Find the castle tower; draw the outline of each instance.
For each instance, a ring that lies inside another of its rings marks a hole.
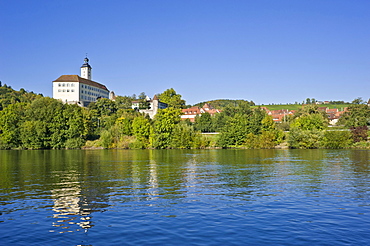
[[[92,76],[91,75],[91,71],[92,67],[88,64],[89,60],[86,56],[86,58],[84,60],[85,63],[81,66],[81,77],[86,79],[91,80]]]

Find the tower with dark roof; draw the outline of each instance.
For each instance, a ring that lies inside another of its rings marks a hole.
[[[81,67],[81,77],[86,79],[91,80],[92,77],[91,74],[92,67],[88,64],[89,60],[87,57],[84,59],[84,63]]]

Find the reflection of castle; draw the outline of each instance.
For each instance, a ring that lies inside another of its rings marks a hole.
[[[81,204],[85,203],[81,200],[81,190],[78,184],[70,182],[69,185],[74,184],[77,186],[66,188],[56,189],[52,190],[52,195],[54,203],[53,209],[56,213],[52,217],[58,219],[57,222],[53,222],[53,226],[62,228],[61,229],[60,233],[73,232],[74,230],[73,226],[77,225],[83,229],[87,230],[93,226],[90,215],[92,211],[82,209]],[[80,230],[77,226],[76,232]]]
[[[57,219],[52,225],[59,228],[59,233],[64,233],[68,232],[79,231],[82,229],[86,231],[90,228],[94,226],[91,215],[93,212],[102,211],[103,208],[107,207],[106,199],[102,199],[104,203],[98,198],[104,196],[105,192],[98,188],[92,187],[91,189],[82,187],[82,183],[78,181],[78,174],[74,173],[68,173],[68,180],[64,180],[61,185],[64,187],[53,189],[51,191],[54,203],[53,208],[54,213],[53,218]]]

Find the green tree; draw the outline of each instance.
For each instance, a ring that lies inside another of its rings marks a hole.
[[[352,143],[351,133],[348,131],[325,131],[324,134],[322,141],[322,145],[324,148],[337,149],[345,148],[349,147]]]
[[[315,129],[318,130],[322,130],[326,127],[327,123],[326,119],[320,114],[306,114],[308,115],[303,115],[295,119],[291,124],[291,128],[298,128],[302,130],[311,130]]]
[[[366,126],[370,125],[370,107],[366,104],[360,99],[358,98],[357,100],[356,98],[348,108],[346,112],[345,111],[339,121],[340,124],[344,124],[347,128],[353,127],[357,127]]]
[[[168,89],[159,95],[158,97],[160,101],[165,103],[169,106],[168,107],[180,108],[179,109],[185,108],[186,102],[185,104],[185,100],[183,100],[181,95],[176,93],[176,92],[173,88],[169,88],[171,89]]]
[[[116,96],[115,101],[114,101],[118,110],[123,109],[131,109],[133,98],[128,96]]]
[[[160,109],[156,115],[155,116],[154,121],[153,142],[153,146],[156,148],[162,149],[170,147],[171,139],[171,135],[175,127],[175,125],[179,123],[181,119],[180,117],[181,113],[181,109],[171,108],[168,108],[164,109]]]
[[[207,112],[204,113],[199,116],[198,114],[195,118],[195,122],[194,126],[196,130],[198,130],[202,132],[212,132],[214,131],[213,126],[212,118],[210,114]]]
[[[133,134],[136,138],[136,140],[133,144],[134,148],[147,148],[149,144],[149,138],[152,131],[151,123],[150,120],[145,117],[145,116],[142,115],[137,117],[133,119],[132,126]]]
[[[319,148],[321,146],[321,142],[323,138],[324,131],[315,129],[311,130],[304,130],[297,128],[292,128],[289,133],[288,138],[288,143],[290,148],[307,149]]]
[[[6,149],[19,147],[21,142],[19,128],[24,118],[24,112],[26,105],[25,103],[15,103],[17,104],[12,104],[6,107],[4,110],[0,111],[0,149]]]
[[[199,141],[198,139],[201,137],[199,132],[195,131],[193,126],[189,125],[188,125],[183,121],[178,124],[176,124],[173,130],[172,136],[171,138],[171,142],[170,146],[174,148],[187,149],[194,147],[198,147],[196,146]]]
[[[38,120],[36,121],[25,121],[20,127],[20,134],[22,141],[22,145],[24,148],[31,149],[38,149],[49,148],[50,146],[50,135],[48,134],[48,130],[47,123]]]
[[[242,146],[245,142],[246,137],[249,132],[248,131],[248,126],[249,122],[246,116],[238,114],[233,117],[229,117],[226,122],[225,126],[223,128],[220,133],[220,136],[218,141],[218,145],[222,147]]]

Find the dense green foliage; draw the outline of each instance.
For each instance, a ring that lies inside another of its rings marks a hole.
[[[185,108],[185,104],[186,104],[185,100],[183,100],[181,95],[176,93],[176,92],[173,88],[169,88],[171,89],[168,89],[159,95],[158,97],[161,102],[165,103],[170,107],[177,108],[181,108],[179,109]]]
[[[192,106],[194,106],[203,107],[206,103],[210,104],[215,108],[219,109],[223,109],[226,107],[238,107],[236,106],[247,104],[252,106],[255,105],[253,101],[241,100],[220,99],[219,99],[215,100],[212,100],[198,103]]]
[[[188,120],[181,121],[181,109],[186,105],[181,95],[171,88],[157,96],[171,107],[160,109],[153,120],[146,115],[131,109],[131,101],[137,100],[136,96],[118,96],[115,101],[102,98],[85,108],[75,105],[63,104],[61,101],[24,91],[16,91],[5,85],[0,87],[0,149],[51,149],[91,147],[110,148],[156,148],[160,149],[173,148],[203,148],[212,147],[273,148],[285,141],[290,148],[345,148],[353,146],[367,146],[368,128],[370,121],[370,109],[362,100],[357,99],[350,105],[340,121],[347,129],[339,129],[327,130],[328,120],[325,114],[314,104],[307,105],[298,109],[295,114],[284,123],[276,124],[266,111],[258,107],[252,107],[248,101],[240,100],[218,100],[219,104],[211,105],[222,109],[221,113],[213,115],[206,113],[196,116],[194,124]],[[146,93],[141,93],[138,100],[146,100]]]

